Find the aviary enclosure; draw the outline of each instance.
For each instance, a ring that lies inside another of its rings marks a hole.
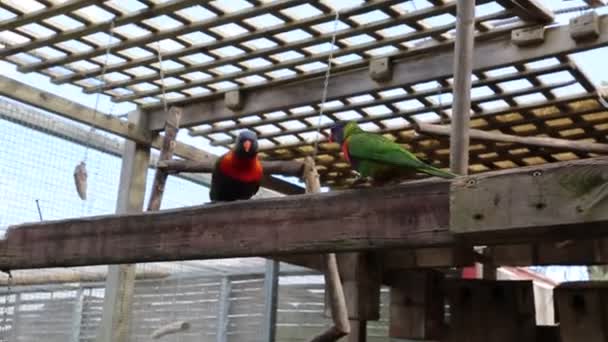
[[[1,281],[0,328],[1,341],[358,341],[420,340],[454,342],[551,341],[607,341],[608,335],[604,304],[608,286],[596,281],[553,283],[517,267],[536,265],[606,265],[608,159],[602,156],[608,152],[608,92],[573,57],[608,46],[608,20],[605,0],[567,1],[515,0],[213,0],[4,0],[0,2],[0,58],[17,68],[17,77],[0,76],[0,105],[1,159],[15,161],[2,168],[0,226],[8,227],[0,244],[0,270],[7,274]],[[337,122],[350,120],[403,146],[425,162],[459,175],[451,181],[417,174],[381,187],[354,173],[339,144],[328,141],[329,128]],[[265,176],[254,199],[208,204],[209,175],[219,154],[231,148],[244,128],[256,132]],[[26,199],[26,180],[51,187],[55,199]],[[125,114],[99,110],[101,97],[137,108]],[[94,106],[85,106],[65,89],[76,88],[95,97]],[[20,81],[19,76],[47,76],[46,84]],[[463,277],[462,268],[476,268],[474,277]]]

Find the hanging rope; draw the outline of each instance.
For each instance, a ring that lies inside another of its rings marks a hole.
[[[97,93],[93,112],[91,129],[89,130],[85,144],[85,149],[83,159],[76,167],[74,171],[74,179],[77,192],[82,201],[87,199],[87,184],[88,174],[86,168],[86,164],[88,157],[88,152],[91,144],[91,140],[96,127],[95,122],[102,90],[100,89]],[[114,21],[110,21],[110,25],[108,42],[106,48],[105,60],[102,66],[101,73],[97,79],[101,84],[105,85],[105,76],[107,69],[113,36],[114,25]]]
[[[327,96],[329,81],[331,74],[331,70],[333,59],[334,52],[336,47],[335,42],[336,42],[337,28],[339,20],[339,11],[336,11],[335,16],[332,35],[331,44],[331,49],[328,57],[327,64],[327,68],[325,73],[324,82],[318,120],[317,124],[316,137],[314,144],[313,156],[313,161],[316,157],[318,152],[318,147],[321,128],[322,120],[324,114]]]

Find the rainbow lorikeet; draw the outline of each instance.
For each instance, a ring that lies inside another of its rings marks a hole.
[[[330,141],[340,143],[344,157],[354,170],[358,172],[361,178],[371,178],[375,183],[380,184],[406,176],[410,176],[418,172],[444,178],[454,178],[455,174],[441,170],[425,163],[400,145],[380,135],[364,131],[353,121],[347,122],[337,122],[331,128]]]
[[[230,151],[218,158],[213,169],[210,193],[210,198],[212,202],[221,201],[229,201],[249,199],[256,194],[259,189],[261,180],[263,176],[263,169],[257,155],[258,151],[258,147],[257,136],[253,131],[241,131],[237,139],[235,145]]]

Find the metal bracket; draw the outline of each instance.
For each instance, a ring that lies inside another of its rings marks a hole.
[[[378,82],[384,82],[390,80],[392,77],[392,66],[389,57],[384,57],[382,58],[372,59],[369,65],[369,69],[370,77],[374,80]]]
[[[236,111],[241,110],[244,106],[244,99],[241,91],[237,89],[238,90],[232,90],[225,93],[225,103],[226,107],[234,111]]]
[[[527,46],[539,44],[543,43],[545,39],[545,26],[535,26],[526,28],[516,29],[511,32],[511,39],[514,44],[518,46]]]
[[[570,19],[569,26],[570,34],[571,38],[578,42],[579,41],[590,39],[594,39],[598,38],[600,34],[599,19],[597,12],[592,11]]]

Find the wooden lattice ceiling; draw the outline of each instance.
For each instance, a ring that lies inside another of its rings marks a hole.
[[[42,72],[59,84],[70,83],[82,87],[86,93],[104,92],[118,102],[131,101],[146,109],[159,108],[163,92],[157,48],[161,50],[165,92],[168,102],[181,105],[215,99],[227,90],[270,87],[323,75],[327,66],[336,8],[341,6],[332,70],[337,73],[347,70],[367,67],[372,58],[387,56],[402,58],[428,52],[450,44],[454,37],[456,2],[440,0],[380,0],[358,1],[325,0],[321,1],[285,0],[267,1],[223,0],[206,2],[185,0],[92,1],[88,0],[7,0],[0,3],[0,44],[0,57],[18,65],[21,72]],[[473,127],[520,135],[539,135],[604,142],[608,114],[598,101],[594,86],[567,57],[560,55],[540,62],[516,64],[496,70],[477,71],[473,87]],[[331,99],[322,120],[323,128],[335,120],[357,119],[366,130],[381,132],[412,149],[420,156],[442,167],[448,164],[448,140],[416,135],[413,128],[416,121],[449,123],[452,96],[449,77],[432,81]],[[318,123],[319,102],[269,113],[240,113],[233,118],[194,127],[190,134],[204,137],[216,145],[229,146],[240,129],[249,128],[258,132],[264,157],[270,159],[299,159],[310,154]],[[477,0],[476,34],[479,40],[508,35],[512,29],[552,21],[552,14],[532,0]],[[590,156],[584,153],[567,153],[503,144],[485,144],[474,142],[471,146],[471,171],[476,172]],[[353,178],[336,145],[321,143],[318,159],[323,184],[339,187],[347,185]],[[37,11],[24,13],[33,6]],[[106,75],[101,80],[104,63]]]
[[[161,1],[157,0],[104,1],[76,0],[69,1],[7,0],[0,3],[5,19],[0,25],[1,57],[19,65],[22,72],[37,71],[49,75],[56,84],[72,83],[82,87],[88,93],[102,91],[119,101],[131,101],[144,105],[158,105],[162,91],[157,48],[161,50],[166,95],[169,100],[178,100],[191,97],[200,99],[231,88],[280,83],[290,79],[317,76],[325,70],[334,24],[334,9],[341,9],[335,56],[336,70],[366,65],[370,58],[386,55],[402,55],[452,40],[454,35],[456,2],[440,0],[371,0],[367,1],[347,0],[282,0],[268,1],[222,0],[209,2],[186,0]],[[550,21],[550,15],[526,1],[498,0],[478,0],[476,28],[480,35],[488,35],[529,24],[519,20]],[[103,81],[98,79],[103,70],[108,47],[110,51]],[[508,26],[495,27],[495,22],[511,20]],[[36,12],[24,13],[27,8],[37,8]]]

